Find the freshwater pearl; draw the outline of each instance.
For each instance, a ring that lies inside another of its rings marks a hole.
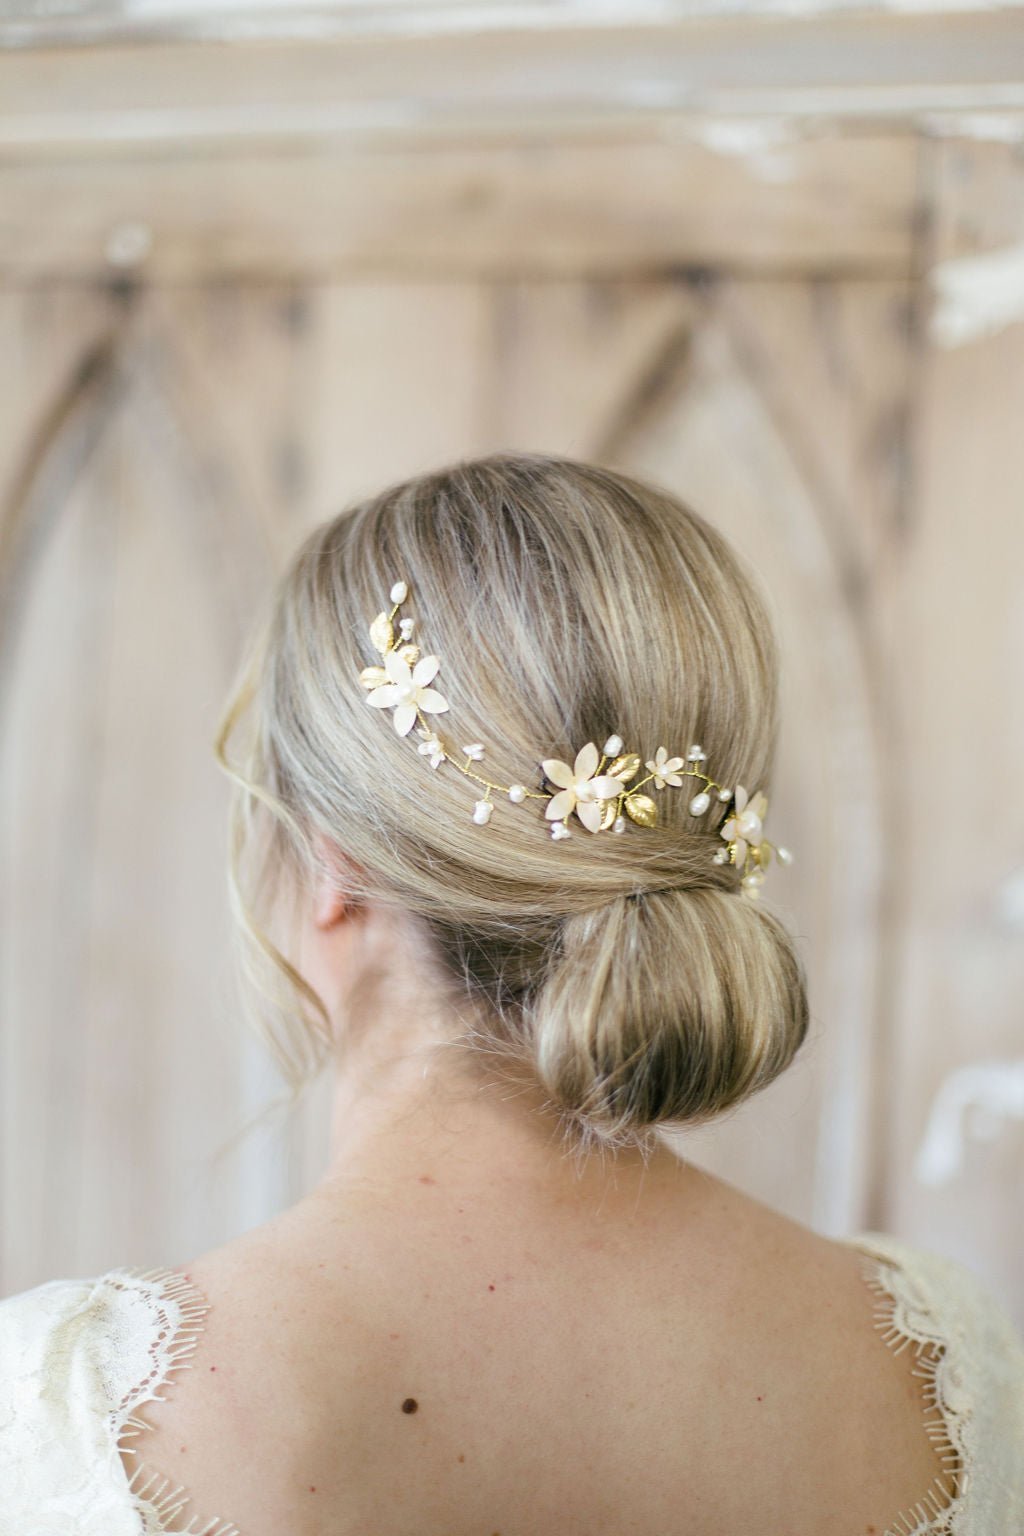
[[[489,820],[492,814],[493,806],[491,802],[486,800],[479,800],[475,803],[472,817],[473,821],[480,825],[485,825]]]
[[[571,832],[564,822],[555,821],[552,825],[551,835],[554,840],[559,840],[567,838],[571,836]]]
[[[705,791],[697,794],[689,803],[689,810],[691,815],[698,816],[703,814],[708,808],[710,804],[710,795]]]
[[[605,741],[603,749],[605,755],[613,756],[621,752],[623,744],[621,737],[614,733]]]
[[[776,850],[779,860],[786,865],[791,864],[793,860],[793,855],[787,848],[779,847]]]
[[[398,581],[390,588],[390,598],[393,603],[401,603],[407,597],[408,589],[406,582],[402,581]]]
[[[614,833],[620,834],[625,830],[626,824],[626,819],[620,815],[615,818],[612,828]]]
[[[732,794],[730,789],[724,787],[718,790],[718,799],[723,802],[727,801],[731,798]]]
[[[520,784],[512,784],[508,790],[508,798],[514,802],[519,803],[525,800],[526,796],[526,792],[525,787]]]

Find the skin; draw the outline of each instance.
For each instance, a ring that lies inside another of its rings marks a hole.
[[[929,1489],[941,1467],[922,1428],[922,1402],[909,1349],[897,1357],[880,1342],[857,1253],[782,1217],[666,1149],[577,1162],[567,1155],[541,1094],[468,1073],[438,1046],[450,1020],[415,927],[382,910],[345,903],[343,856],[331,848],[337,880],[310,893],[294,963],[325,1001],[338,1045],[330,1154],[322,1179],[299,1203],[263,1225],[181,1267],[212,1303],[192,1366],[141,1413],[149,1426],[138,1455],[193,1496],[179,1520],[229,1518],[248,1536],[544,1536],[761,1536],[765,1530],[802,1536],[879,1536]]]

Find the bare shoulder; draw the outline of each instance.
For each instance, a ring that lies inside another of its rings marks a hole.
[[[195,1516],[231,1518],[246,1536],[287,1529],[296,1536],[375,1530],[383,1536],[421,1524],[459,1533],[493,1528],[550,1531],[664,1528],[683,1486],[707,1520],[686,1529],[760,1530],[760,1487],[781,1489],[777,1524],[829,1533],[885,1525],[923,1493],[937,1469],[909,1364],[885,1349],[874,1327],[861,1254],[771,1210],[720,1180],[703,1175],[677,1200],[655,1198],[634,1226],[618,1213],[603,1226],[513,1209],[468,1211],[464,1202],[366,1214],[313,1201],[182,1266],[210,1304],[199,1349],[164,1401],[147,1404],[146,1463],[193,1491]],[[637,1490],[636,1465],[661,1469]],[[730,1469],[739,1463],[749,1474],[738,1484]],[[847,1512],[831,1526],[822,1510]],[[574,1520],[549,1517],[571,1507]]]
[[[244,1536],[286,1529],[300,1536],[312,1536],[319,1527],[302,1525],[296,1491],[303,1485],[308,1497],[315,1498],[315,1480],[301,1483],[307,1472],[302,1451],[312,1404],[302,1387],[302,1362],[295,1345],[301,1338],[301,1288],[290,1281],[277,1226],[271,1222],[175,1267],[203,1302],[202,1321],[185,1370],[174,1371],[158,1397],[143,1404],[134,1414],[146,1427],[140,1434],[123,1442],[121,1462],[129,1479],[135,1474],[140,1487],[150,1478],[184,1489],[188,1500],[166,1528],[169,1532],[220,1529],[219,1521],[232,1522]],[[137,1477],[138,1462],[143,1463],[148,1479]]]

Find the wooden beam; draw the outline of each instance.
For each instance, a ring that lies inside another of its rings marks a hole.
[[[313,8],[325,23],[324,34],[300,40],[249,36],[223,8],[170,8],[135,17],[122,6],[0,23],[0,148],[47,151],[90,143],[164,145],[398,137],[622,133],[631,124],[648,132],[679,114],[807,119],[913,119],[932,112],[999,112],[1024,108],[1024,21],[1016,8],[958,12],[867,11],[794,14],[707,14],[652,20],[649,5],[626,24],[580,25],[578,7],[553,7],[548,26],[515,24],[515,8],[502,6],[500,26],[430,32],[429,17],[456,7],[426,7],[417,36],[386,26],[394,7],[375,7],[376,29],[355,26],[353,8]],[[276,7],[263,13],[268,24],[291,14],[301,39],[301,15]],[[494,6],[457,8],[464,20],[479,10],[498,17]],[[199,40],[212,30],[223,41]]]
[[[469,275],[660,275],[710,265],[735,271],[906,273],[912,264],[919,146],[913,134],[807,137],[718,148],[707,143],[551,144],[326,151],[122,152],[0,162],[0,275],[9,283],[141,272],[148,280],[191,281],[216,276],[326,280],[338,274],[462,280]]]

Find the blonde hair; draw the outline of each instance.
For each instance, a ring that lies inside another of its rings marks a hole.
[[[669,492],[597,465],[536,453],[506,452],[456,463],[393,486],[317,527],[294,554],[254,635],[218,732],[216,756],[237,785],[231,817],[231,881],[253,1021],[278,1060],[293,1100],[334,1049],[325,1007],[262,926],[290,875],[297,891],[314,871],[317,833],[337,844],[361,874],[350,895],[409,913],[429,937],[429,952],[456,1005],[453,1045],[540,1086],[574,1146],[648,1146],[655,1130],[703,1123],[771,1082],[792,1060],[809,1027],[805,975],[790,933],[762,903],[741,896],[738,869],[711,860],[728,807],[715,799],[699,819],[689,815],[687,788],[659,793],[657,826],[553,841],[539,802],[498,803],[488,826],[470,817],[478,789],[449,763],[434,771],[384,713],[368,708],[358,672],[376,660],[367,632],[395,580],[407,579],[417,642],[442,658],[440,677],[458,742],[485,742],[488,778],[539,786],[539,763],[615,733],[644,758],[700,742],[717,782],[768,791],[777,732],[778,665],[774,633],[752,575],[720,532]],[[231,764],[225,748],[244,714],[252,727],[244,761]]]

